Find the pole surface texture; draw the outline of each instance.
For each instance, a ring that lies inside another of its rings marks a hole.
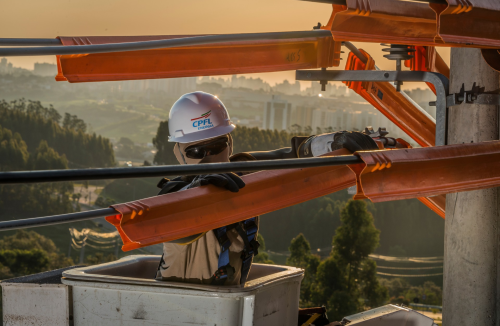
[[[500,192],[498,187],[489,189],[448,194],[446,202],[443,303],[443,325],[463,326],[480,325],[500,325]],[[463,104],[449,108],[448,144],[474,143],[499,139],[499,107],[494,105],[468,104]],[[451,59],[450,93],[459,93],[463,83],[466,92],[471,90],[474,82],[486,92],[497,91],[500,85],[499,74],[492,70],[483,59],[479,49],[467,48],[451,48]]]

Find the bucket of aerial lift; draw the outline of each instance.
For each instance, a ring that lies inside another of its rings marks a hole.
[[[112,262],[91,266],[76,266],[2,281],[3,311],[4,325],[15,326],[35,325],[40,326],[81,326],[96,325],[103,326],[120,325],[155,326],[166,325],[171,326],[204,325],[233,326],[296,325],[299,306],[300,285],[304,274],[303,269],[287,266],[253,264],[244,286],[219,286],[174,282],[158,281],[154,279],[161,257],[150,255],[132,255]]]
[[[160,281],[154,279],[161,256],[141,256],[126,256],[117,261],[94,266],[72,269],[63,273],[63,284],[71,288],[74,326],[93,325],[107,326],[122,325],[139,325],[143,326],[154,325],[185,326],[189,325],[246,326],[259,326],[270,325],[283,326],[296,325],[299,305],[300,286],[304,271],[296,267],[258,264],[253,264],[245,285],[222,286]]]

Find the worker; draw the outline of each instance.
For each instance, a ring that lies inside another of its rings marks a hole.
[[[169,115],[169,141],[175,142],[174,153],[180,164],[195,164],[237,161],[281,159],[316,157],[343,148],[353,152],[361,150],[374,150],[379,148],[372,138],[376,134],[345,131],[309,136],[299,136],[291,138],[291,147],[283,148],[271,151],[242,153],[232,155],[233,141],[230,134],[236,127],[231,123],[228,113],[222,102],[216,96],[202,92],[194,92],[182,96],[173,106]],[[258,251],[257,233],[258,229],[258,216],[247,220],[187,238],[181,239],[175,243],[163,243],[163,255],[158,270],[156,279],[160,280],[219,285],[235,285],[244,284],[249,273],[253,257]],[[184,177],[179,177],[172,180],[162,179],[158,185],[161,189],[160,195],[210,184],[237,192],[246,185],[236,173],[222,173]]]
[[[258,216],[244,221],[226,226],[172,243],[163,243],[163,254],[156,277],[157,280],[217,285],[235,285],[244,284],[249,273],[253,257],[257,252],[259,245],[257,241]],[[196,164],[228,162],[233,150],[233,141],[230,134],[235,128],[224,105],[216,96],[202,92],[194,92],[183,95],[172,107],[169,116],[169,142],[175,142],[174,154],[180,164]],[[227,189],[232,192],[237,192],[246,185],[236,173],[222,173],[184,177],[179,177],[172,180],[162,179],[158,185],[161,189],[160,195],[210,184]]]

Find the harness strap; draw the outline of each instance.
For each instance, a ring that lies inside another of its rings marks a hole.
[[[218,270],[214,273],[212,281],[212,285],[223,285],[228,278],[232,278],[235,272],[235,268],[230,265],[229,256],[229,247],[231,246],[231,242],[227,235],[228,228],[233,228],[230,226],[226,226],[219,228],[213,230],[220,245],[221,249],[219,256],[218,263]]]
[[[241,256],[242,260],[242,268],[241,273],[240,284],[245,284],[250,270],[254,255],[258,255],[258,249],[260,245],[256,238],[256,236],[258,229],[256,222],[256,218],[255,217],[239,223],[236,229],[244,241],[245,247],[243,251]]]
[[[244,284],[248,276],[253,258],[254,255],[258,254],[258,250],[259,244],[256,238],[258,228],[256,222],[256,217],[250,219],[213,230],[221,246],[221,249],[218,262],[218,270],[213,274],[212,285],[223,285],[227,279],[231,279],[235,272],[234,267],[230,265],[229,258],[229,248],[231,243],[226,233],[231,229],[235,228],[243,240],[244,244],[244,249],[241,256],[242,262],[240,284]]]

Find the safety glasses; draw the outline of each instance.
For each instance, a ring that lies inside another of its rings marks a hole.
[[[195,159],[202,159],[207,156],[212,155],[216,155],[220,153],[225,150],[228,146],[229,138],[226,136],[219,138],[202,143],[200,143],[190,146],[185,149],[185,154],[188,158]]]

